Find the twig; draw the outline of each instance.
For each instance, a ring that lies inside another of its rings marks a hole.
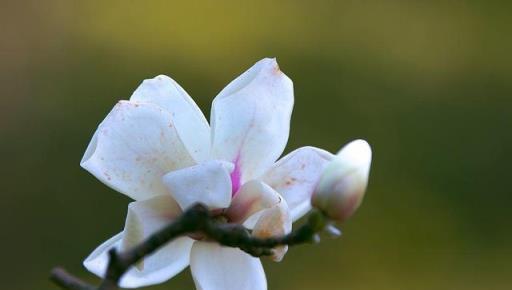
[[[51,275],[51,280],[56,284],[62,288],[65,289],[88,290],[92,290],[97,288],[84,282],[70,274],[65,270],[59,267],[57,267],[52,270]]]
[[[272,249],[281,245],[291,246],[313,241],[318,232],[322,231],[326,225],[325,217],[320,213],[315,211],[311,213],[306,223],[294,231],[287,235],[262,239],[262,238],[253,237],[247,229],[241,225],[235,224],[226,224],[218,223],[212,214],[208,211],[207,207],[201,204],[197,204],[187,209],[184,213],[171,223],[153,234],[140,244],[129,250],[122,252],[112,249],[109,253],[110,257],[105,276],[99,286],[93,286],[70,274],[61,268],[55,268],[51,273],[51,280],[63,289],[76,290],[111,290],[118,289],[119,282],[123,275],[135,264],[167,243],[180,236],[194,234],[199,234],[205,238],[217,242],[223,246],[236,247],[254,256],[264,256],[272,254]]]

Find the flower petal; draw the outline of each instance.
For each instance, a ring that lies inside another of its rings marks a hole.
[[[266,238],[285,235],[291,232],[292,228],[292,220],[290,215],[288,206],[285,200],[281,199],[279,203],[270,208],[263,211],[254,228],[252,235],[261,238]],[[276,247],[273,251],[272,259],[278,262],[282,260],[288,249],[287,245],[284,246]]]
[[[120,285],[123,288],[134,288],[161,283],[171,278],[183,270],[189,263],[190,251],[195,240],[186,237],[181,237],[171,242],[156,252],[150,257],[151,261],[146,262],[146,266],[142,272],[137,267],[133,267],[121,278]],[[93,251],[86,259],[83,264],[91,272],[100,277],[104,277],[109,259],[108,251],[113,248],[120,249],[122,247],[123,233],[120,233],[105,242]]]
[[[160,75],[152,79],[147,79],[143,81],[130,98],[130,101],[154,103],[172,114],[175,127],[182,140],[191,154],[198,163],[206,160],[209,156],[210,142],[210,129],[208,123],[200,109],[193,100],[182,87],[169,77],[164,75]]]
[[[212,137],[212,156],[216,159],[226,160],[234,163],[239,182],[234,181],[234,185],[243,183],[260,175],[267,168],[282,154],[288,139],[291,115],[294,101],[292,81],[280,71],[275,59],[263,59],[228,85],[213,101],[211,117]],[[239,188],[234,187],[234,193]]]
[[[129,206],[124,232],[116,236],[99,247],[87,258],[84,264],[90,271],[100,276],[104,275],[108,260],[108,250],[114,246],[121,251],[127,250],[140,243],[149,236],[172,221],[181,211],[176,202],[168,194],[151,198],[147,200],[132,202]],[[164,282],[183,270],[189,263],[189,254],[194,240],[187,237],[183,237],[177,239],[166,245],[153,254],[146,257],[128,272],[121,281],[121,286],[130,288],[144,286]]]
[[[120,192],[136,200],[148,198],[152,196],[166,194],[166,190],[161,181],[161,177],[167,172],[192,165],[195,163],[179,136],[174,125],[171,113],[153,104],[145,103],[140,104],[121,100],[113,109],[99,126],[92,139],[81,162],[81,166],[107,185]]]
[[[233,199],[225,214],[229,217],[230,222],[237,223],[242,223],[253,214],[264,209],[269,208],[279,203],[281,199],[278,193],[269,186],[262,182],[257,180],[251,180],[243,185],[237,194]]]
[[[161,195],[146,200],[133,202],[128,205],[128,212],[125,224],[123,241],[122,246],[124,250],[128,249],[140,243],[149,236],[174,220],[182,212],[179,206],[170,195]]]
[[[183,210],[198,202],[203,203],[213,209],[228,207],[231,201],[231,181],[230,174],[234,167],[231,163],[216,160],[212,160],[201,164],[179,170],[173,171],[167,174],[163,178],[163,182],[169,191]]]
[[[324,150],[313,147],[302,147],[288,154],[273,165],[261,178],[261,179],[282,195],[287,202],[291,212],[291,216],[294,222],[301,217],[311,209],[311,204],[310,199],[324,169],[328,162],[333,159],[334,155]]]
[[[236,248],[224,247],[215,243],[205,242],[196,242],[193,247],[191,253],[190,264],[191,270],[196,287],[199,290],[266,290],[267,286],[265,274],[262,266],[260,260]]]

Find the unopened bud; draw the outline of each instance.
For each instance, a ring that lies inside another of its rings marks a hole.
[[[312,197],[312,205],[321,211],[331,219],[340,222],[346,221],[356,210],[362,202],[368,181],[369,172],[372,154],[371,149],[367,142],[363,140],[355,140],[343,147],[331,162],[326,167],[323,173]]]

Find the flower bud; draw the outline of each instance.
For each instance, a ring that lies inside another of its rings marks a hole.
[[[329,218],[339,222],[344,222],[354,213],[361,203],[367,186],[372,153],[369,144],[363,140],[355,140],[343,147],[329,164],[325,168],[311,200],[313,206],[321,211]]]

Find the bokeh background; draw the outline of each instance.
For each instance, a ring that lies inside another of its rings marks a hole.
[[[90,281],[97,281],[81,267],[81,260],[101,242],[122,229],[129,199],[105,186],[79,167],[79,161],[96,127],[119,99],[127,99],[142,80],[164,73],[173,77],[192,95],[208,117],[211,99],[231,80],[262,57],[276,56],[283,71],[294,80],[296,102],[288,151],[308,144],[335,151],[351,139],[366,138],[375,150],[367,199],[357,215],[343,227],[344,238],[293,248],[281,263],[264,262],[270,289],[394,289],[512,289],[512,196],[510,186],[512,103],[512,5],[504,1],[215,1],[0,1],[0,6],[0,106],[1,156],[0,246],[2,250],[0,267],[1,289],[58,289],[47,280],[50,268],[60,264]],[[188,269],[170,282],[148,289],[194,289]]]

